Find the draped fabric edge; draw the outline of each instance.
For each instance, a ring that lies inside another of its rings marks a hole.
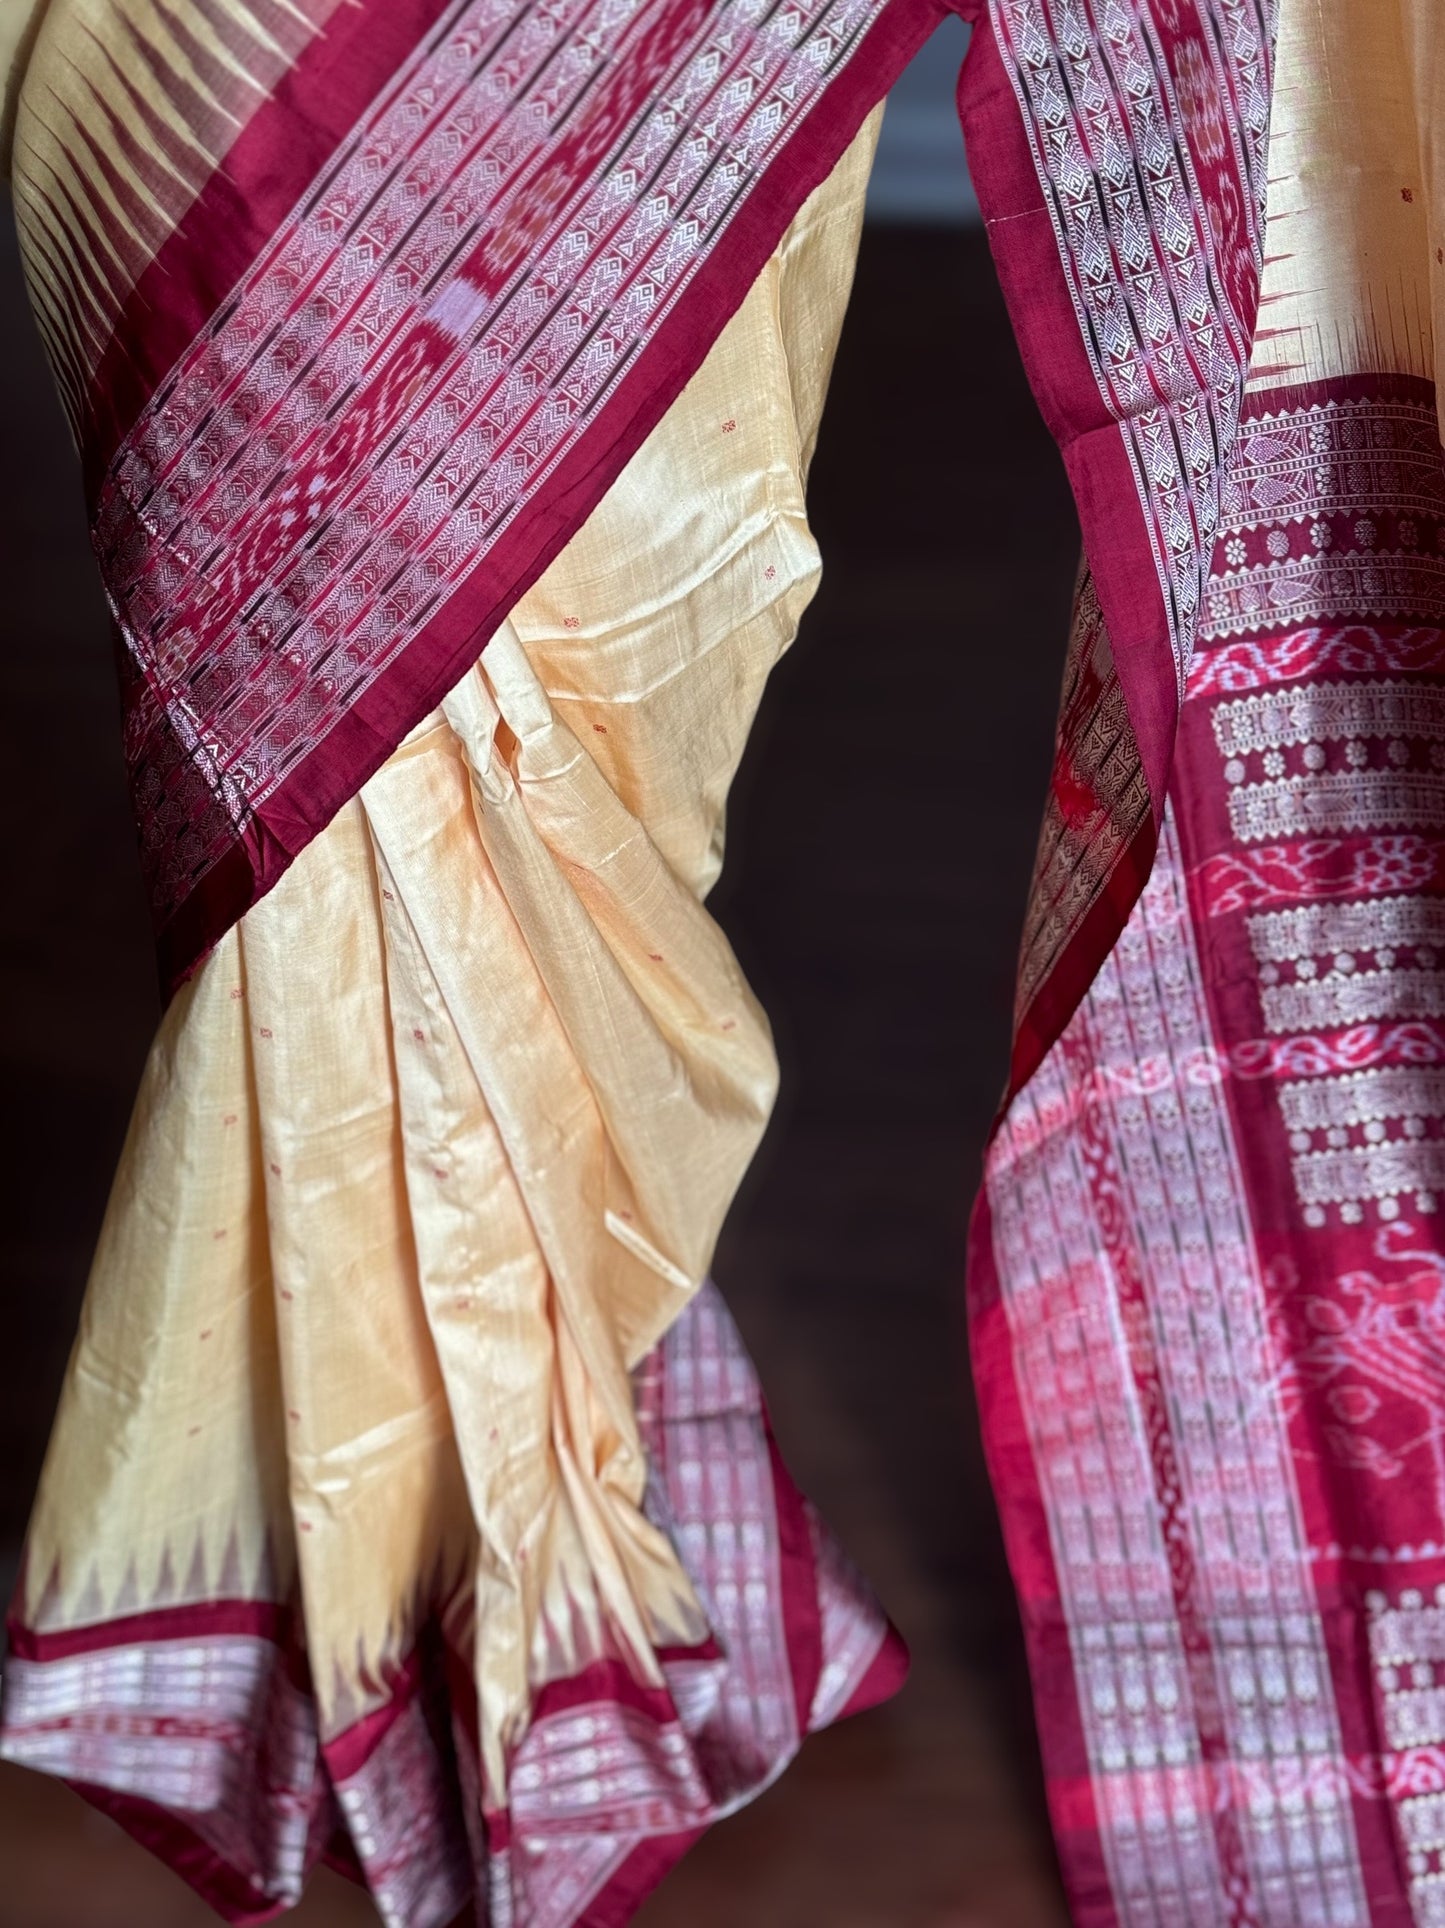
[[[364,1870],[333,1803],[384,1808],[398,1774],[388,1752],[400,1752],[404,1776],[417,1749],[409,1729],[418,1722],[442,1753],[476,1749],[474,1693],[466,1665],[439,1625],[432,1624],[390,1686],[391,1697],[377,1713],[326,1743],[307,1785],[279,1791],[303,1811],[301,1878],[320,1863],[387,1903],[393,1898],[384,1878]],[[797,1740],[890,1700],[903,1686],[909,1668],[908,1647],[890,1624],[878,1636],[870,1613],[859,1617],[869,1645],[862,1659],[824,1631],[824,1616],[847,1621],[848,1583],[822,1570],[808,1506],[789,1475],[764,1417],[774,1495],[783,1545],[780,1602],[798,1717]],[[301,1700],[308,1692],[306,1663],[286,1609],[242,1599],[154,1613],[46,1637],[13,1622],[6,1628],[12,1668],[61,1675],[66,1665],[109,1653],[140,1668],[151,1643],[182,1645],[200,1655],[238,1641],[254,1649]],[[188,1823],[182,1810],[63,1772],[57,1778],[175,1873],[225,1921],[242,1928],[277,1918],[296,1906],[297,1894],[275,1900]],[[641,1836],[585,1903],[573,1928],[622,1928],[646,1898],[720,1817],[715,1811],[692,1825]],[[499,1872],[522,1846],[509,1813],[485,1814],[482,1891],[497,1897],[508,1876]],[[435,1886],[457,1875],[452,1903],[464,1911],[472,1875],[459,1872],[431,1836],[439,1816],[420,1808],[415,1819],[426,1822],[412,1851],[393,1855],[405,1874],[430,1851],[440,1865],[430,1870]],[[557,1683],[538,1698],[532,1725],[541,1733],[587,1699],[598,1684],[586,1675]],[[721,1658],[716,1650],[660,1654],[668,1672],[715,1668]],[[638,1690],[613,1670],[602,1685],[609,1697]],[[768,1762],[764,1787],[788,1767],[792,1754]],[[823,1671],[848,1667],[841,1700]],[[13,1736],[4,1753],[28,1765]],[[663,1726],[659,1708],[637,1709]]]
[[[258,808],[248,829],[165,925],[158,938],[163,976],[173,988],[192,972],[219,935],[276,882],[296,856],[475,659],[507,611],[575,532],[697,366],[798,206],[830,169],[867,113],[941,17],[929,0],[893,0],[870,27],[862,47],[764,177],[680,305],[659,328],[591,431],[560,463],[538,503],[495,548],[484,570],[451,597],[393,666],[382,673],[299,770]],[[1133,823],[1101,889],[1020,1011],[1008,1091],[1019,1091],[1065,1027],[1147,880],[1157,842],[1178,717],[1178,679],[1158,563],[1115,415],[1088,360],[1023,112],[995,32],[995,9],[968,6],[975,36],[960,88],[960,105],[991,245],[1034,393],[1062,449],[1142,771],[1148,811]],[[989,1209],[981,1198],[969,1240],[975,1359],[985,1358],[990,1305],[997,1299]],[[983,1395],[992,1468],[1010,1459],[1019,1419],[1011,1359]],[[616,1892],[618,1910],[586,1915],[590,1928],[620,1919],[694,1836],[649,1843],[640,1866]],[[1065,1652],[1031,1652],[1039,1704],[1074,1707],[1074,1695],[1046,1693],[1050,1667],[1073,1665]],[[1089,1816],[1062,1811],[1067,1774],[1051,1789],[1060,1836],[1098,1837]],[[1037,1557],[1037,1523],[1016,1513],[1009,1523],[1012,1564],[1022,1534]],[[1075,1750],[1067,1732],[1045,1735],[1046,1746],[1066,1762]],[[141,1811],[128,1819],[142,1838],[163,1824]],[[185,1842],[172,1840],[166,1858],[199,1864]],[[1080,1786],[1092,1803],[1081,1755]]]
[[[182,1811],[96,1783],[60,1774],[63,1783],[177,1875],[225,1921],[243,1928],[279,1917],[296,1905],[294,1898],[269,1899],[186,1822]],[[246,1600],[201,1609],[149,1616],[132,1627],[113,1623],[97,1630],[97,1650],[136,1651],[152,1642],[183,1643],[203,1650],[212,1639],[245,1638],[277,1654],[283,1667],[305,1666],[287,1647],[276,1615]],[[650,1894],[720,1818],[712,1814],[695,1826],[642,1837],[576,1920],[575,1928],[622,1928]],[[379,1718],[327,1746],[327,1771],[337,1784],[364,1785],[371,1756],[385,1753],[387,1740],[425,1696],[428,1668],[418,1653],[393,1684],[394,1696]],[[799,1738],[884,1704],[899,1692],[909,1673],[907,1647],[892,1626],[843,1704],[809,1720]],[[342,1834],[322,1842],[316,1821],[329,1814],[321,1784],[316,1784],[317,1814],[308,1830],[306,1871],[322,1864],[372,1894],[371,1882]],[[806,1602],[796,1586],[783,1597],[800,1691],[809,1653],[818,1661],[817,1600]],[[12,1628],[12,1651],[16,1661],[43,1669],[87,1651],[73,1642],[33,1638]],[[506,1815],[488,1814],[484,1819],[492,1852],[505,1854],[512,1843]],[[448,1651],[444,1664],[457,1677],[446,1693],[451,1711],[466,1704],[465,1665]],[[708,1656],[682,1653],[661,1655],[666,1665],[706,1664]],[[535,1715],[539,1722],[567,1709],[542,1695]],[[770,1763],[769,1781],[788,1768],[791,1756]],[[594,1683],[581,1679],[559,1684],[581,1693]],[[429,1704],[424,1716],[436,1727],[441,1709]],[[774,1452],[774,1476],[788,1479]]]
[[[468,1650],[480,1633],[471,1614],[438,1607],[418,1624],[412,1645],[382,1676],[385,1698],[374,1710],[322,1740],[297,1607],[240,1595],[41,1634],[10,1616],[3,1758],[59,1779],[177,1873],[226,1922],[249,1928],[297,1905],[310,1872],[321,1863],[369,1890],[384,1920],[442,1928],[474,1904],[481,1920],[619,1928],[710,1826],[772,1785],[811,1734],[893,1697],[908,1677],[908,1648],[787,1472],[753,1370],[716,1288],[707,1283],[637,1372],[635,1382],[651,1469],[646,1512],[664,1525],[695,1500],[700,1450],[711,1486],[735,1459],[756,1485],[768,1552],[765,1606],[730,1643],[658,1649],[662,1687],[639,1684],[625,1657],[604,1655],[537,1694],[505,1804],[485,1801],[475,1687]],[[163,1792],[175,1777],[135,1772],[136,1739],[197,1759],[217,1794],[211,1810],[195,1811]],[[549,1812],[549,1780],[585,1788],[594,1775],[616,1785],[607,1812]],[[753,1726],[759,1683],[787,1703],[783,1735]],[[701,1359],[712,1396],[694,1413],[668,1383],[687,1380]],[[93,1718],[73,1726],[66,1715],[79,1707]]]
[[[157,930],[161,981],[172,991],[457,680],[507,614],[578,529],[697,368],[798,208],[834,165],[870,110],[949,9],[941,0],[888,0],[848,61],[752,185],[735,216],[595,418],[477,567],[254,811],[238,837]],[[1148,808],[1127,825],[1094,901],[1037,983],[1021,993],[1008,1090],[1016,1092],[1062,1030],[1148,878],[1179,714],[1175,649],[1187,654],[1188,637],[1172,638],[1159,565],[1117,411],[1084,342],[1085,317],[1069,284],[1043,170],[1017,83],[1005,60],[996,8],[983,0],[958,0],[974,34],[958,88],[960,112],[992,252],[1033,394],[1062,452],[1137,754]],[[138,283],[94,384],[98,430],[87,442],[88,487],[95,497],[126,433],[194,334],[217,309],[296,197],[323,174],[328,152],[410,42],[440,11],[435,0],[411,0],[368,39],[357,16],[335,20],[284,77]]]
[[[953,10],[974,32],[959,84],[959,107],[988,236],[1031,388],[1065,461],[1141,780],[1130,820],[1109,822],[1114,804],[1076,770],[1055,770],[1055,798],[1104,823],[1115,844],[1091,901],[1020,993],[1008,1090],[1017,1091],[1066,1023],[1148,878],[1178,721],[1178,682],[1191,640],[1167,607],[1166,563],[1121,426],[1128,406],[1087,334],[1098,325],[1064,263],[1075,241],[1062,225],[1035,102],[1027,98],[1011,0],[889,0],[740,197],[738,206],[599,409],[465,580],[449,585],[437,609],[239,820],[231,842],[175,903],[156,912],[161,981],[172,991],[476,659],[502,620],[584,521],[697,368],[787,225],[925,38]],[[404,0],[379,22],[343,8],[280,77],[131,290],[89,386],[83,448],[89,494],[97,508],[137,419],[156,404],[189,346],[227,304],[278,228],[327,171],[358,120],[389,88],[418,43],[444,30],[451,11],[438,0]],[[1204,380],[1188,351],[1153,368],[1146,343],[1141,395],[1153,383],[1176,437],[1180,385]],[[1253,311],[1210,286],[1207,299],[1224,347],[1252,327]],[[1098,284],[1122,314],[1131,301],[1118,260],[1099,259]],[[224,764],[187,752],[224,816]],[[1184,476],[1184,498],[1213,489],[1228,448],[1215,448],[1211,471]],[[1257,298],[1258,226],[1216,246],[1255,256],[1252,296]],[[1251,228],[1247,177],[1242,226]]]
[[[1085,345],[1085,316],[1070,287],[1041,153],[1033,152],[1025,102],[1002,45],[1000,0],[976,0],[971,40],[959,81],[958,106],[973,180],[999,281],[1031,391],[1063,459],[1080,524],[1083,554],[1118,677],[1148,804],[1129,824],[1097,895],[1034,987],[1025,982],[1023,957],[1009,1074],[995,1124],[1065,1029],[1148,881],[1157,847],[1179,719],[1181,680],[1176,671],[1176,647],[1187,663],[1191,637],[1172,638],[1164,590],[1140,491],[1120,430],[1121,422]],[[1113,803],[1085,773],[1069,766],[1067,689],[1051,784],[1055,801],[1072,788],[1086,792],[1086,806],[1109,816]],[[1255,209],[1253,304],[1237,317],[1247,345],[1239,362],[1236,399],[1242,394],[1248,343],[1257,310],[1262,208]],[[1231,450],[1218,447],[1212,481],[1215,492]]]
[[[1048,1621],[1030,1610],[1045,1574],[1055,1573],[1050,1530],[1015,1369],[1015,1351],[1002,1294],[988,1191],[981,1186],[970,1217],[967,1247],[967,1320],[980,1429],[991,1487],[1010,1501],[998,1509],[1007,1558],[1016,1591],[1032,1691],[1050,1825],[1072,1907],[1091,1923],[1114,1919],[1110,1880],[1078,1698],[1077,1675],[1069,1627],[1061,1609]],[[1051,1597],[1056,1604],[1061,1596],[1056,1578]]]
[[[757,184],[677,306],[658,328],[587,434],[558,464],[539,499],[496,544],[484,564],[359,698],[295,773],[256,811],[251,825],[157,933],[161,982],[170,993],[191,974],[220,934],[276,882],[296,856],[474,662],[498,626],[577,531],[697,369],[805,200],[832,170],[873,108],[944,15],[938,0],[889,0],[849,62]],[[228,230],[219,207],[202,215],[208,237]],[[221,283],[242,265],[228,260]],[[227,199],[234,184],[218,178]],[[154,271],[165,274],[164,254]]]
[[[1069,789],[1084,793],[1083,819],[1115,803],[1071,756],[1071,724],[1078,726],[1078,658],[1089,656],[1091,622],[1116,669],[1146,802],[1129,820],[1091,902],[1035,984],[1028,983],[1028,926],[1022,940],[1010,1068],[988,1140],[1000,1142],[1014,1103],[1064,1034],[1118,941],[1150,880],[1162,836],[1193,634],[1172,637],[1165,585],[1119,420],[1090,361],[1039,154],[1035,155],[1017,68],[1010,72],[1001,26],[1011,0],[982,0],[958,89],[958,107],[992,256],[1032,393],[1064,461],[1081,528],[1082,560],[1048,802],[1067,817]],[[975,1195],[967,1232],[965,1315],[980,1434],[1019,1610],[1051,1826],[1072,1914],[1099,1926],[1119,1919],[1080,1697],[1084,1685],[1062,1599],[1049,1518],[1018,1375],[1018,1353],[1004,1297],[998,1234],[986,1181]],[[1261,193],[1254,204],[1252,299],[1243,305],[1231,428],[1237,433],[1259,296],[1265,210]],[[1232,433],[1216,444],[1214,472],[1204,480],[1214,508],[1235,445]],[[1213,554],[1212,524],[1205,525],[1197,557],[1201,587]],[[1048,828],[1046,818],[1032,896],[1040,890]]]

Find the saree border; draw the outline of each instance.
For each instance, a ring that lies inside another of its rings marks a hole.
[[[314,183],[318,188],[329,162],[369,104],[380,97],[417,42],[429,38],[459,6],[461,0],[390,0],[379,18],[366,10],[339,5],[246,123],[180,221],[138,278],[120,310],[115,330],[90,382],[92,440],[82,451],[88,493],[92,503],[115,453],[157,386],[268,245],[275,228]],[[183,259],[193,274],[177,275],[173,268]],[[199,280],[192,277],[199,263],[207,270]]]
[[[790,1476],[730,1323],[713,1337],[747,1379],[728,1410],[748,1418],[770,1523],[767,1633],[749,1616],[689,1649],[658,1648],[663,1685],[642,1683],[616,1654],[543,1685],[507,1767],[506,1807],[486,1806],[477,1689],[467,1649],[474,1633],[466,1601],[434,1602],[403,1659],[380,1678],[381,1701],[324,1741],[294,1608],[245,1598],[193,1603],[44,1634],[11,1619],[11,1661],[0,1755],[61,1778],[169,1864],[228,1921],[259,1923],[295,1904],[317,1860],[371,1889],[386,1919],[440,1928],[469,1900],[499,1888],[493,1920],[530,1920],[527,1897],[548,1928],[617,1928],[709,1826],[771,1785],[811,1733],[888,1698],[905,1680],[908,1651]],[[687,1458],[696,1427],[717,1427],[719,1415],[695,1403],[684,1371],[676,1398],[668,1393],[666,1360],[638,1389],[660,1484],[654,1497],[665,1525],[681,1501],[669,1484],[670,1448]],[[622,1750],[576,1806],[577,1751]],[[93,1723],[70,1732],[70,1712],[89,1660],[105,1674],[85,1685]],[[207,1806],[174,1797],[176,1783],[206,1796]],[[252,1738],[251,1753],[235,1759],[237,1726]],[[115,1762],[116,1785],[96,1784],[95,1773]]]
[[[1043,1496],[1016,1373],[1016,1357],[996,1258],[990,1192],[985,1183],[977,1193],[968,1235],[968,1335],[985,1460],[998,1511],[1022,1625],[1051,1833],[1066,1877],[1069,1902],[1083,1928],[1118,1928],[1078,1695],[1078,1680]]]
[[[1147,881],[1156,848],[1178,716],[1172,681],[1159,673],[1170,654],[1160,583],[1128,457],[1088,356],[1028,137],[986,0],[967,0],[974,31],[959,83],[959,112],[990,249],[1031,392],[1064,461],[1150,804],[1121,858],[1095,866],[1089,904],[1016,1018],[1005,1104],[1022,1088],[1068,1023]],[[1100,815],[1110,816],[1120,798],[1097,794]],[[978,1267],[984,1241],[979,1235],[969,1269]],[[1116,619],[1131,612],[1136,619],[1126,627]]]
[[[256,806],[249,820],[156,933],[162,982],[170,993],[194,971],[218,936],[273,886],[297,856],[477,659],[495,629],[576,532],[692,376],[754,282],[803,202],[831,173],[873,107],[946,12],[942,0],[891,0],[864,33],[849,61],[805,115],[697,268],[684,296],[672,307],[582,437],[559,459],[537,501],[500,535],[475,573],[459,584],[395,659],[378,673],[298,765]]]
[[[416,1650],[399,1671],[388,1702],[321,1747],[310,1797],[303,1878],[320,1861],[355,1884],[369,1885],[342,1826],[324,1839],[318,1831],[338,1821],[333,1784],[346,1800],[346,1784],[359,1775],[410,1715],[435,1724],[447,1712],[474,1746],[473,1702],[465,1695],[471,1676],[448,1647],[447,1672],[456,1674],[447,1709],[428,1699],[422,1662]],[[295,1905],[300,1894],[278,1898],[259,1887],[178,1813],[139,1793],[61,1775],[68,1786],[174,1871],[225,1920],[242,1928],[276,1918]],[[887,1626],[842,1706],[812,1718],[818,1678],[819,1589],[827,1577],[815,1554],[798,1547],[781,1554],[782,1612],[798,1719],[797,1742],[823,1726],[873,1708],[897,1692],[907,1672],[906,1648],[895,1630]],[[696,1826],[643,1837],[612,1870],[575,1920],[574,1928],[621,1928],[650,1893],[721,1816],[713,1815]],[[297,1658],[276,1638],[281,1612],[242,1600],[144,1616],[147,1632],[130,1627],[133,1638],[181,1645],[201,1641],[208,1620],[223,1635],[249,1623],[273,1628],[257,1644],[275,1649],[275,1665],[291,1685]],[[72,1634],[37,1636],[15,1628],[12,1651],[37,1663],[124,1649],[113,1626],[81,1629]],[[770,1440],[780,1515],[793,1515],[783,1534],[808,1533],[806,1504],[783,1467]],[[597,1695],[578,1699],[575,1680],[560,1680],[539,1696],[534,1721],[593,1704]],[[484,1817],[488,1852],[505,1857],[517,1835],[509,1812]],[[774,1763],[770,1780],[792,1759]]]
[[[991,252],[1031,390],[1063,459],[1138,757],[1132,771],[1116,762],[1104,785],[1086,778],[1096,823],[1113,831],[1085,841],[1074,860],[1090,887],[1078,894],[1072,925],[1048,968],[1019,1003],[1004,1105],[1021,1089],[1065,1028],[1123,927],[1150,874],[1162,821],[1186,671],[1211,551],[1218,501],[1242,399],[1262,240],[1260,129],[1244,127],[1235,101],[1222,115],[1232,134],[1216,172],[1229,175],[1239,196],[1231,247],[1203,226],[1196,239],[1211,314],[1228,351],[1214,343],[1216,387],[1180,385],[1180,371],[1203,336],[1196,318],[1133,344],[1143,369],[1130,371],[1167,417],[1156,466],[1131,440],[1138,403],[1124,405],[1098,345],[1087,338],[1097,319],[1070,281],[1069,242],[1055,205],[1064,149],[1046,157],[1017,65],[1001,44],[1004,14],[1030,15],[1040,45],[1056,45],[1052,15],[1062,11],[1082,38],[1095,6],[1061,8],[1052,0],[955,0],[974,30],[958,86],[958,107]],[[1203,39],[1218,39],[1229,15],[1249,13],[1268,27],[1268,0],[1195,0],[1186,10]],[[1104,220],[1097,276],[1119,306],[1129,308],[1117,240]],[[1194,531],[1169,568],[1161,533],[1183,501]],[[1188,117],[1171,94],[1166,101],[1180,169],[1192,176],[1197,165],[1183,132]],[[1062,741],[1057,750],[1052,793],[1079,786],[1079,771],[1067,769]],[[1212,448],[1201,446],[1201,423],[1177,419],[1192,394],[1214,436]],[[1069,98],[1060,119],[1077,131],[1088,119],[1081,102]],[[1195,604],[1179,607],[1180,572],[1198,575]],[[1159,38],[1154,8],[1139,8],[1140,33]],[[1149,808],[1139,817],[1130,793],[1142,772]],[[1238,46],[1214,51],[1218,68],[1232,72]],[[1232,397],[1219,386],[1232,363]],[[1266,39],[1260,49],[1267,77],[1271,49]],[[1176,458],[1181,472],[1170,482],[1164,472]],[[1122,85],[1111,72],[1116,106]]]

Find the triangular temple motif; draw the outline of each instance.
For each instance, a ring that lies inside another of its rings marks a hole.
[[[71,1610],[75,1624],[85,1626],[101,1622],[106,1616],[106,1603],[100,1584],[98,1569],[93,1563],[88,1570],[85,1584]]]
[[[202,1601],[211,1597],[205,1559],[204,1538],[198,1534],[192,1555],[181,1597],[188,1601]]]
[[[111,1617],[120,1618],[139,1612],[143,1604],[137,1577],[136,1562],[133,1555],[127,1564],[124,1576],[110,1607]]]
[[[244,1581],[237,1528],[233,1527],[228,1535],[221,1564],[216,1581],[216,1597],[223,1599],[240,1599],[244,1597]]]
[[[164,1548],[160,1566],[152,1592],[152,1604],[158,1607],[172,1605],[178,1597],[171,1547],[168,1543]]]

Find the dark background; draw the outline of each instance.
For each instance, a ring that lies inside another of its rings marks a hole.
[[[795,649],[775,675],[733,798],[728,865],[713,902],[776,1026],[785,1076],[778,1114],[726,1231],[716,1271],[756,1355],[792,1468],[871,1576],[915,1649],[914,1677],[896,1704],[817,1739],[777,1789],[709,1837],[642,1914],[647,1928],[1062,1928],[1013,1605],[976,1436],[961,1321],[966,1220],[1007,1056],[1014,955],[1046,773],[1078,534],[1061,466],[1027,393],[980,229],[876,226],[868,228],[814,476],[812,505],[827,575]],[[0,865],[0,1078],[4,1115],[4,1337],[0,1344],[0,1568],[14,1565],[113,1164],[158,1007],[122,774],[108,635],[87,547],[73,458],[24,307],[7,221],[0,262],[0,715],[5,838]],[[61,1789],[0,1769],[0,1928],[193,1928],[213,1917],[172,1878]],[[317,1928],[375,1920],[363,1899],[324,1877],[292,1920]]]

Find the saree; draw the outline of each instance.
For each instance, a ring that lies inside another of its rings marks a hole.
[[[1435,362],[1443,251],[1439,127],[1445,72],[1432,9],[1284,6],[1279,11],[1259,315],[1197,614],[1157,851],[1147,885],[1075,1012],[1008,1108],[990,1150],[972,1247],[971,1318],[985,1428],[1035,1673],[1054,1820],[1080,1923],[1432,1923],[1445,1918],[1441,1413],[1440,1045],[1441,511],[1445,496]],[[1092,769],[1102,747],[1072,733],[1070,711],[1109,638],[1100,598],[1086,579],[1079,595],[1059,758]],[[1056,864],[1047,824],[1039,877]]]
[[[722,1214],[769,1113],[777,1074],[766,1023],[700,898],[720,865],[724,797],[762,684],[818,580],[802,485],[852,265],[873,124],[794,219],[698,373],[586,524],[492,636],[485,652],[176,992],[152,1052],[120,1164],[25,1552],[5,1676],[5,1755],[67,1779],[175,1866],[225,1918],[257,1921],[296,1901],[318,1856],[364,1880],[385,1920],[622,1920],[703,1826],[769,1784],[808,1730],[886,1694],[902,1677],[902,1644],[778,1462],[752,1367],[706,1270]]]
[[[1156,863],[1112,953],[1005,1119],[991,1149],[975,1236],[972,1320],[991,1451],[1032,1647],[1056,1824],[1081,1922],[1436,1922],[1445,1903],[1442,1759],[1441,1237],[1438,1090],[1442,463],[1434,357],[1441,276],[1441,49],[1429,8],[1280,8],[1260,313],[1196,626]],[[1085,584],[1077,614],[1076,679],[1102,641],[1099,602]]]
[[[122,1162],[11,1617],[0,1752],[81,1784],[239,1922],[284,1908],[323,1855],[366,1880],[385,1919],[430,1928],[470,1905],[496,1926],[619,1922],[701,1828],[767,1784],[810,1730],[898,1684],[898,1638],[778,1463],[753,1375],[706,1268],[774,1089],[766,1026],[701,901],[720,861],[723,799],[751,714],[817,573],[801,493],[849,277],[876,103],[941,13],[921,0],[391,0],[50,0],[15,41],[14,190],[34,305],[79,446],[117,639],[127,751],[169,1005]],[[976,5],[958,102],[976,187],[1028,375],[1074,486],[1085,551],[1018,982],[1012,1065],[969,1246],[968,1314],[984,1436],[1028,1643],[1051,1812],[1075,1919],[1086,1927],[1436,1923],[1445,1918],[1445,1492],[1441,1483],[1442,566],[1445,499],[1432,324],[1445,267],[1441,62],[1428,0],[994,0]]]

